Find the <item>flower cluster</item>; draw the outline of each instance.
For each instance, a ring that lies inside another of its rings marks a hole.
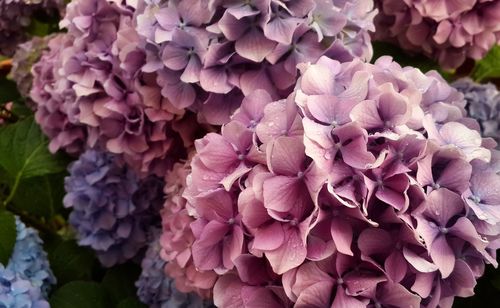
[[[62,76],[63,64],[61,60],[64,54],[68,52],[72,45],[71,38],[64,34],[58,34],[48,42],[49,50],[44,53],[40,60],[32,68],[33,81],[30,93],[30,98],[34,102],[36,111],[35,115],[35,119],[45,134],[50,140],[49,149],[52,153],[64,148],[67,153],[74,155],[83,152],[87,137],[86,132],[77,119],[78,111],[71,107],[75,100],[75,93],[71,86],[71,82]]]
[[[57,282],[50,268],[46,253],[43,249],[43,243],[39,236],[37,231],[25,225],[17,216],[16,218],[16,240],[12,254],[6,266],[0,263],[0,306],[8,308],[23,307],[48,308],[50,304],[45,300],[51,287]]]
[[[40,289],[36,287],[28,280],[24,279],[18,274],[8,269],[5,269],[1,263],[0,265],[0,299],[1,307],[10,308],[24,307],[39,308],[49,308],[50,306],[48,302],[43,298]]]
[[[56,283],[56,279],[51,271],[46,252],[43,249],[43,243],[39,236],[37,231],[32,228],[26,226],[20,219],[16,217],[16,232],[17,230],[16,243],[12,255],[6,268],[16,274],[22,279],[27,280],[31,283],[33,287],[41,289],[41,293],[43,296],[47,296],[51,286]]]
[[[29,26],[30,26],[32,17],[37,13],[43,13],[49,16],[58,16],[64,5],[64,0],[2,0],[0,3],[0,55],[10,56],[14,54],[18,45],[28,39],[26,31]]]
[[[467,78],[463,78],[454,82],[452,86],[460,92],[464,94],[465,99],[467,103],[466,108],[469,116],[477,120],[481,126],[481,132],[483,136],[494,138],[498,144],[500,141],[500,91],[492,84],[478,84]]]
[[[12,60],[12,68],[9,76],[16,82],[19,93],[24,97],[29,97],[30,92],[33,82],[33,76],[31,72],[32,66],[39,61],[44,50],[48,49],[48,43],[53,38],[53,34],[49,36],[41,37],[34,37],[30,40],[22,44],[18,45]]]
[[[500,14],[500,2],[488,0],[468,0],[464,1],[444,0],[440,1],[428,0],[376,0],[380,13],[375,19],[376,29],[375,39],[386,40],[396,42],[407,51],[419,51],[436,60],[446,69],[458,68],[467,58],[480,59],[496,44],[500,42],[500,28],[498,21]]]
[[[192,261],[200,273],[213,273],[219,276],[213,290],[215,305],[219,307],[247,306],[268,307],[331,307],[399,306],[450,307],[455,296],[471,296],[478,277],[483,274],[485,262],[496,265],[496,250],[499,246],[500,210],[498,152],[490,149],[495,144],[480,136],[478,123],[465,116],[463,96],[450,86],[435,72],[424,74],[415,68],[402,68],[388,57],[379,58],[374,65],[357,59],[343,64],[323,56],[317,63],[300,65],[302,75],[293,94],[284,100],[274,101],[271,95],[260,89],[247,96],[228,124],[224,125],[220,134],[210,133],[195,143],[196,149],[184,193],[186,216],[165,226],[162,241],[167,257]],[[189,214],[194,219],[189,228],[185,227]]]
[[[61,148],[70,153],[79,154],[85,147],[97,148],[119,155],[137,172],[143,177],[153,173],[162,176],[178,157],[182,157],[185,144],[190,142],[192,133],[196,130],[196,126],[186,111],[178,109],[160,95],[161,89],[156,85],[156,74],[143,73],[139,71],[145,62],[145,53],[136,46],[139,39],[134,27],[132,17],[135,10],[133,1],[77,0],[70,3],[67,8],[67,14],[60,24],[68,32],[55,38],[49,43],[50,49],[34,68],[34,84],[31,94],[32,98],[38,106],[36,119],[51,140],[50,149],[54,152]]]
[[[259,88],[266,89],[275,99],[288,95],[295,84],[297,72],[296,65],[302,62],[315,62],[322,54],[345,62],[355,57],[370,59],[372,52],[368,31],[375,31],[372,20],[376,12],[373,8],[373,0],[331,0],[238,0],[234,1],[176,0],[168,1],[144,0],[141,9],[136,12],[137,30],[143,40],[143,48],[146,52],[147,61],[142,70],[146,72],[156,72],[158,84],[162,87],[161,94],[172,102],[179,109],[190,107],[198,111],[199,120],[213,124],[225,124],[229,119],[230,113],[241,104],[242,97]]]
[[[165,267],[165,271],[175,282],[176,288],[184,293],[195,292],[203,298],[209,298],[212,296],[211,291],[217,279],[217,275],[211,271],[200,271],[194,264],[191,251],[195,238],[190,226],[194,219],[190,214],[190,209],[186,201],[182,196],[186,186],[186,180],[190,170],[190,161],[183,163],[176,163],[171,171],[166,176],[165,181],[166,185],[164,191],[166,199],[162,213],[162,220],[163,232],[160,239],[161,251],[161,257],[168,262]]]
[[[73,208],[68,220],[76,231],[80,246],[89,246],[95,250],[102,264],[106,266],[111,266],[132,259],[148,244],[151,239],[149,232],[150,228],[159,222],[158,212],[163,202],[163,181],[153,176],[139,180],[133,171],[121,162],[116,155],[92,150],[88,150],[69,166],[70,176],[65,179],[65,188],[67,193],[64,199],[64,206]]]
[[[153,308],[173,307],[194,308],[210,307],[210,303],[205,303],[200,297],[193,293],[187,294],[177,290],[172,279],[165,274],[164,269],[166,262],[160,258],[160,251],[161,247],[159,241],[160,232],[157,230],[155,238],[151,243],[142,262],[142,272],[136,284],[138,291],[138,295],[142,302]]]

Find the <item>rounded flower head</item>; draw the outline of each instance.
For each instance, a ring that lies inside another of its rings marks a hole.
[[[79,245],[88,246],[95,250],[102,264],[106,266],[112,266],[134,258],[150,240],[149,229],[157,223],[157,213],[163,201],[162,188],[164,183],[157,178],[152,176],[140,181],[132,170],[119,161],[117,157],[112,154],[88,150],[77,160],[69,166],[70,176],[65,179],[65,188],[67,193],[64,199],[64,206],[72,208],[68,222],[76,229]]]
[[[456,88],[459,92],[463,93],[467,103],[466,108],[469,116],[477,120],[481,126],[482,136],[494,138],[497,143],[500,143],[500,93],[494,84],[478,84],[469,79],[464,78],[454,82],[452,86]]]
[[[27,227],[20,219],[16,217],[16,228],[17,232],[16,241],[12,255],[5,269],[6,276],[9,271],[16,276],[9,279],[22,280],[25,282],[18,282],[24,285],[22,289],[26,288],[23,293],[28,292],[32,288],[38,288],[42,296],[46,297],[52,285],[56,284],[56,279],[52,272],[47,258],[47,254],[43,249],[43,243],[39,236],[37,231],[30,227]]]
[[[192,141],[191,135],[196,129],[192,116],[174,106],[166,99],[161,96],[155,73],[144,73],[139,71],[145,62],[145,53],[136,46],[139,39],[134,27],[132,17],[135,10],[134,1],[78,0],[70,3],[67,8],[67,14],[59,25],[68,31],[60,36],[59,44],[53,43],[48,51],[35,68],[35,85],[31,95],[38,107],[36,118],[51,140],[50,148],[53,152],[61,149],[78,154],[84,148],[98,148],[118,155],[142,177],[152,174],[163,176],[176,160],[184,156],[184,144]],[[81,144],[82,139],[87,142]],[[57,122],[54,118],[60,118]]]
[[[396,42],[403,48],[410,51],[418,51],[439,62],[440,65],[446,69],[458,68],[467,58],[480,59],[496,44],[500,42],[500,27],[497,22],[500,15],[500,2],[488,0],[467,0],[463,1],[445,0],[440,1],[432,0],[375,0],[380,12],[375,19],[376,30],[375,39]]]
[[[203,298],[207,298],[211,297],[211,290],[216,280],[217,275],[211,271],[201,271],[197,269],[193,261],[191,250],[195,238],[190,226],[196,219],[189,214],[193,210],[182,196],[186,185],[186,178],[190,170],[188,162],[175,164],[173,170],[166,174],[164,192],[167,196],[162,213],[162,221],[163,231],[159,240],[161,247],[161,257],[167,262],[165,266],[165,271],[175,282],[176,288],[180,291],[185,293],[194,292]]]
[[[27,30],[31,23],[31,20],[35,14],[43,14],[51,16],[59,16],[65,5],[63,0],[37,0],[33,1],[29,0],[3,0],[0,4],[0,55],[8,56],[12,56],[17,49],[17,45],[27,40],[28,39]]]
[[[160,232],[155,232],[156,236],[154,240],[150,245],[142,262],[142,272],[136,284],[138,291],[138,295],[142,302],[146,304],[150,307],[157,308],[179,307],[186,308],[196,308],[211,307],[212,305],[207,302],[203,301],[200,297],[193,293],[186,294],[177,290],[173,279],[167,276],[164,270],[166,263],[160,256],[161,247],[159,241]]]
[[[19,93],[24,97],[28,97],[33,83],[33,76],[31,70],[33,65],[40,60],[41,57],[44,50],[48,49],[48,43],[54,37],[52,35],[44,37],[35,37],[28,41],[18,46],[12,60],[13,62],[10,77],[16,82]]]
[[[41,308],[49,308],[50,306],[48,302],[43,297],[39,287],[34,286],[29,280],[22,278],[20,274],[13,272],[12,270],[6,269],[0,263],[0,299],[1,307],[10,308],[24,307]]]
[[[358,59],[343,63],[322,56],[317,63],[299,65],[301,74],[293,94],[284,100],[275,101],[262,89],[247,96],[228,124],[224,125],[220,134],[212,133],[195,142],[196,150],[183,195],[195,220],[190,226],[194,239],[189,252],[199,273],[213,272],[219,276],[214,288],[214,303],[220,307],[363,307],[368,306],[423,307],[450,307],[455,296],[471,296],[478,277],[482,275],[485,263],[497,265],[495,260],[499,239],[500,210],[498,153],[491,149],[494,144],[480,135],[478,122],[466,117],[464,97],[435,72],[424,73],[411,67],[402,68],[389,57],[380,58],[372,65]]]
[[[33,82],[30,94],[30,98],[35,104],[35,119],[40,126],[42,130],[50,139],[49,148],[51,152],[55,152],[60,149],[63,149],[70,154],[77,155],[83,151],[87,135],[85,130],[78,122],[75,115],[76,111],[72,107],[75,97],[74,91],[71,87],[70,82],[61,75],[62,67],[61,57],[72,48],[72,42],[70,37],[65,34],[60,34],[53,37],[48,43],[49,50],[44,53],[40,60],[32,67]]]
[[[242,97],[259,88],[265,89],[275,98],[286,96],[291,92],[297,76],[296,64],[303,62],[315,62],[320,56],[325,55],[344,61],[350,60],[354,57],[371,58],[372,53],[368,31],[375,31],[372,20],[375,14],[372,1],[296,0],[207,1],[203,0],[173,1],[143,1],[141,9],[136,12],[137,30],[143,41],[143,48],[146,52],[146,64],[141,69],[146,72],[158,72],[157,82],[162,88],[162,95],[170,100],[175,107],[196,109],[199,113],[199,120],[213,124],[223,124],[227,122],[230,114],[241,102]]]

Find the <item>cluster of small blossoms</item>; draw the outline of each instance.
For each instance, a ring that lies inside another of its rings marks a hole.
[[[56,37],[49,43],[49,50],[33,68],[34,82],[31,97],[37,105],[36,118],[42,129],[51,138],[50,149],[54,152],[62,148],[69,153],[77,155],[87,148],[97,148],[119,155],[142,177],[152,174],[163,176],[176,160],[184,155],[184,146],[188,145],[197,126],[193,116],[177,108],[161,96],[155,73],[144,73],[140,71],[146,60],[144,52],[137,47],[138,37],[133,25],[134,1],[76,0],[68,4],[66,16],[60,24],[67,32]]]
[[[12,59],[12,67],[10,73],[10,78],[16,82],[18,91],[24,97],[28,99],[33,82],[33,76],[31,72],[32,66],[39,61],[42,55],[43,51],[47,50],[49,41],[55,36],[50,34],[50,36],[40,37],[34,37],[30,40],[22,44],[18,45],[15,53]],[[26,102],[31,105],[31,102]]]
[[[95,250],[98,257],[102,264],[106,266],[111,266],[131,260],[152,240],[150,233],[151,226],[159,225],[158,213],[163,203],[163,181],[153,176],[140,180],[132,170],[121,162],[116,155],[92,150],[88,150],[76,161],[71,164],[69,168],[70,175],[65,180],[65,190],[64,205],[72,209],[69,218],[69,222],[76,231],[79,245],[88,246]]]
[[[28,39],[27,30],[31,23],[34,15],[42,13],[49,16],[59,16],[63,10],[64,6],[64,0],[2,0],[0,3],[0,55],[11,56],[15,53],[18,45]]]
[[[296,81],[297,72],[296,65],[302,62],[315,62],[322,54],[344,62],[356,57],[371,59],[372,51],[368,31],[374,31],[373,18],[376,13],[372,0],[239,0],[234,1],[222,0],[209,1],[203,0],[173,0],[169,1],[143,0],[141,8],[136,12],[137,30],[143,40],[142,44],[147,56],[146,65],[141,69],[145,72],[157,72],[157,81],[162,89],[161,94],[170,100],[175,107],[181,109],[189,107],[198,111],[199,121],[215,124],[227,123],[230,113],[241,104],[242,97],[259,88],[267,90],[275,99],[285,96],[291,92]]]
[[[50,268],[46,253],[43,249],[43,243],[38,234],[34,229],[28,227],[16,216],[16,240],[12,254],[6,266],[0,263],[0,306],[8,308],[24,307],[43,308],[48,308],[49,304],[46,300],[50,287],[57,282]]]
[[[317,63],[300,65],[301,75],[293,94],[284,100],[274,101],[271,95],[260,89],[247,96],[228,124],[224,125],[220,134],[210,133],[195,142],[196,151],[183,195],[186,200],[180,202],[186,213],[178,229],[173,221],[165,228],[165,216],[163,246],[167,257],[192,261],[199,274],[218,276],[213,290],[214,304],[219,307],[364,307],[368,306],[423,307],[451,307],[455,297],[471,296],[478,277],[482,276],[486,262],[496,266],[496,250],[500,245],[500,169],[494,140],[480,137],[478,122],[466,116],[464,97],[434,72],[425,74],[414,68],[403,68],[386,56],[371,64],[359,60],[343,63],[323,57]],[[171,231],[184,232],[173,237]],[[191,220],[190,229],[184,226]],[[170,239],[188,239],[176,242]]]
[[[491,0],[467,0],[463,1],[447,0],[376,0],[375,2],[380,12],[375,19],[376,30],[375,39],[380,40],[386,40],[398,43],[401,47],[411,52],[418,51],[438,61],[443,68],[448,69],[458,68],[467,58],[479,60],[496,44],[500,43],[500,25],[498,21],[500,17],[500,2]]]
[[[141,263],[142,271],[140,276],[136,283],[138,290],[138,295],[142,302],[153,308],[200,308],[213,306],[208,301],[204,301],[197,295],[193,293],[184,293],[177,290],[173,279],[167,276],[164,270],[166,263],[160,256],[161,247],[159,241],[160,231],[159,229],[155,232],[155,238],[150,244],[148,249]]]
[[[481,132],[483,136],[494,138],[498,144],[500,141],[500,91],[492,84],[478,84],[467,78],[463,78],[456,81],[451,85],[463,94],[467,103],[466,108],[469,116],[477,120],[481,126]]]

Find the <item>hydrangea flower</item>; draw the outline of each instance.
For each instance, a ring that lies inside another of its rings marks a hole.
[[[494,84],[478,84],[467,78],[463,78],[454,82],[452,86],[456,88],[459,92],[463,93],[467,103],[466,108],[469,116],[477,120],[481,126],[481,132],[483,136],[494,138],[498,144],[500,141],[500,93]]]
[[[51,140],[50,148],[52,152],[62,149],[77,154],[85,148],[97,148],[119,155],[143,178],[151,174],[163,176],[176,160],[184,155],[184,144],[191,142],[190,134],[196,130],[192,116],[177,108],[160,94],[160,89],[156,83],[156,74],[141,73],[139,69],[145,62],[145,53],[137,47],[138,35],[134,29],[132,17],[135,7],[134,1],[78,0],[70,3],[67,8],[67,14],[60,24],[67,32],[51,42],[50,49],[34,68],[35,78],[31,96],[38,106],[36,119]]]
[[[121,162],[115,155],[94,150],[88,150],[76,161],[71,164],[69,168],[70,176],[65,179],[66,194],[64,198],[64,205],[72,210],[69,217],[69,222],[76,231],[79,245],[88,246],[95,250],[99,259],[104,266],[111,266],[124,262],[133,258],[144,248],[151,239],[148,230],[157,223],[159,224],[157,214],[163,202],[163,181],[153,176],[139,180],[133,171]]]
[[[43,243],[35,229],[28,227],[16,216],[16,242],[11,256],[5,270],[14,273],[21,280],[25,280],[32,285],[30,288],[36,288],[40,289],[41,295],[45,297],[47,296],[51,286],[56,284],[56,279],[52,272],[47,258],[47,254],[43,249]],[[28,284],[24,283],[23,288],[28,288]],[[18,279],[12,276],[11,279]]]
[[[397,43],[403,48],[409,51],[418,51],[437,61],[444,69],[451,69],[459,67],[467,58],[480,59],[496,44],[500,42],[500,29],[497,22],[500,15],[500,5],[499,1],[483,0],[469,0],[463,1],[445,0],[441,1],[429,0],[377,0],[375,2],[380,12],[375,19],[376,31],[374,38],[378,40],[385,40]]]
[[[33,82],[30,97],[35,105],[35,120],[40,126],[45,135],[50,139],[49,150],[53,153],[63,148],[68,154],[77,155],[83,152],[85,144],[87,138],[87,134],[82,125],[80,125],[76,117],[77,111],[72,108],[72,104],[75,99],[75,92],[71,87],[71,83],[62,75],[63,65],[61,58],[65,53],[69,52],[72,47],[71,37],[65,34],[59,34],[49,40],[48,45],[49,50],[44,53],[40,60],[32,68]]]
[[[28,40],[27,29],[30,26],[32,17],[36,14],[42,13],[51,16],[58,16],[63,9],[65,4],[63,0],[3,0],[0,4],[0,54],[6,56],[11,56],[15,53],[18,44]]]
[[[16,82],[19,93],[24,97],[29,97],[29,94],[32,87],[33,79],[31,71],[33,65],[38,62],[42,55],[42,52],[48,48],[48,43],[53,37],[53,35],[42,37],[34,37],[30,40],[22,44],[18,45],[12,60],[12,66],[10,74],[10,77]]]
[[[191,250],[195,238],[190,226],[196,219],[190,215],[191,208],[182,195],[186,186],[186,180],[189,170],[189,161],[185,163],[176,163],[171,171],[166,174],[164,192],[166,196],[164,207],[162,211],[162,232],[159,242],[161,246],[161,257],[166,261],[165,270],[166,274],[175,281],[175,285],[178,290],[185,293],[196,292],[201,298],[209,298],[212,296],[211,291],[216,280],[217,275],[211,271],[202,271],[195,266]]]
[[[142,272],[136,284],[138,291],[138,295],[142,302],[153,308],[172,308],[176,307],[189,308],[194,308],[211,307],[212,305],[207,302],[203,301],[200,297],[193,293],[184,293],[177,290],[173,279],[167,276],[164,270],[166,263],[160,256],[161,247],[159,241],[159,230],[157,230],[155,238],[150,244],[148,249],[142,262]]]
[[[224,307],[330,307],[400,306],[451,307],[455,296],[471,296],[478,277],[483,274],[485,263],[496,265],[496,249],[500,247],[500,198],[497,188],[500,184],[499,152],[493,149],[494,143],[480,136],[478,122],[466,116],[464,97],[435,72],[424,73],[412,67],[402,68],[389,57],[381,57],[373,65],[358,59],[343,63],[323,56],[317,63],[299,65],[301,74],[293,94],[286,99],[275,101],[263,89],[251,93],[219,133],[210,133],[195,142],[196,151],[183,195],[187,218],[194,219],[189,230],[179,218],[179,229],[171,222],[163,229],[164,255],[182,260],[183,255],[191,258],[199,273],[213,273],[219,275],[213,289],[215,306]],[[170,230],[180,233],[173,237]]]
[[[181,1],[163,1],[143,0],[141,9],[136,12],[137,30],[143,40],[143,48],[146,52],[146,65],[141,69],[146,72],[158,72],[157,80],[162,89],[162,95],[170,100],[176,108],[191,108],[199,111],[199,120],[214,124],[225,124],[231,112],[241,104],[242,94],[247,95],[256,89],[263,88],[275,98],[283,97],[289,94],[296,80],[297,72],[296,65],[302,62],[315,61],[324,54],[346,62],[354,57],[371,59],[372,51],[368,31],[375,31],[372,20],[375,14],[372,1],[318,0],[290,0],[214,1],[195,0]]]
[[[0,307],[5,308],[30,307],[35,308],[49,308],[50,306],[48,302],[43,297],[39,287],[34,286],[29,280],[22,278],[20,274],[16,273],[0,264]]]

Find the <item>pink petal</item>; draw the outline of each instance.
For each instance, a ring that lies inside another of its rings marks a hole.
[[[407,265],[406,261],[403,257],[402,253],[398,251],[393,251],[389,256],[384,263],[384,269],[386,270],[388,278],[389,278],[394,282],[399,283],[406,275],[407,269]]]
[[[276,43],[269,40],[261,33],[257,30],[253,29],[237,40],[235,44],[235,49],[238,54],[243,57],[256,62],[262,62],[268,54],[270,54],[276,45]]]
[[[269,260],[274,272],[280,275],[300,265],[305,259],[307,255],[307,250],[305,246],[305,238],[303,237],[299,228],[294,227],[290,227],[286,232],[285,242],[281,247],[275,250],[266,252],[265,254]]]
[[[282,245],[285,238],[284,230],[280,223],[275,222],[267,226],[257,229],[254,235],[253,248],[264,251],[268,251],[278,249]]]
[[[351,225],[345,221],[340,219],[333,219],[331,226],[331,232],[332,238],[338,251],[346,255],[354,256],[351,249],[351,245],[353,237],[353,231]]]
[[[430,249],[430,255],[433,261],[438,267],[441,273],[443,278],[447,278],[450,275],[454,268],[456,259],[453,251],[448,244],[445,236],[441,235],[434,240]]]

